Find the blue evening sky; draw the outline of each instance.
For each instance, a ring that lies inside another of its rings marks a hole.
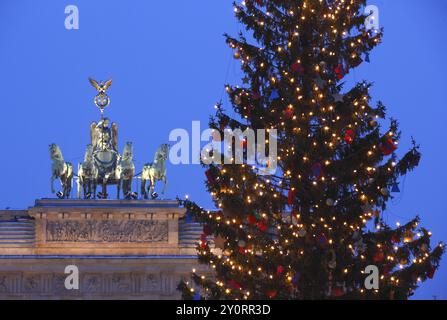
[[[133,141],[137,170],[146,162],[151,161],[158,145],[167,141],[169,133],[174,128],[191,129],[191,121],[198,120],[205,126],[216,102],[222,99],[229,106],[223,94],[223,83],[240,83],[241,73],[222,37],[224,32],[236,35],[241,28],[233,16],[231,0],[150,1],[62,0],[0,0],[0,195],[0,208],[28,208],[36,198],[50,197],[50,163],[47,144],[54,142],[60,145],[65,159],[76,164],[82,160],[85,146],[89,141],[89,124],[100,116],[92,101],[95,94],[86,79],[90,76],[99,79],[114,78],[110,93],[112,102],[106,114],[119,124],[120,151],[126,141]],[[434,232],[434,241],[447,240],[447,223],[445,150],[447,112],[445,101],[447,3],[442,0],[375,0],[368,3],[380,6],[380,24],[385,27],[384,43],[371,54],[371,64],[365,64],[348,76],[350,80],[369,80],[375,82],[373,97],[388,106],[388,115],[399,119],[403,133],[400,148],[401,152],[409,145],[412,135],[422,145],[423,158],[420,167],[406,178],[397,197],[385,215],[389,222],[407,221],[418,214],[422,216],[424,225]],[[205,177],[200,166],[178,166],[168,165],[168,199],[188,194],[207,208],[213,206],[203,184]],[[434,280],[424,285],[416,294],[417,298],[447,298],[447,260]],[[64,28],[65,5],[76,4],[80,11],[80,29],[68,31]]]

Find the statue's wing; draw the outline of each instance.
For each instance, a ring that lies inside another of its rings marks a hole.
[[[94,88],[98,91],[100,91],[100,87],[97,81],[89,77],[89,81]]]
[[[111,126],[112,132],[113,145],[115,150],[118,150],[118,126],[114,121]]]
[[[112,79],[111,79],[107,81],[106,81],[103,87],[104,90],[107,90],[112,84]]]
[[[97,144],[97,124],[96,122],[92,122],[90,126],[90,134],[91,142],[90,142],[92,146],[96,146]]]

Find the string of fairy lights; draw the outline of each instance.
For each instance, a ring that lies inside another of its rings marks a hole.
[[[380,120],[384,118],[384,107],[380,104],[375,108],[370,105],[369,85],[364,81],[342,95],[340,83],[348,72],[363,61],[362,55],[381,43],[382,32],[362,29],[362,17],[357,14],[365,1],[351,0],[319,0],[287,1],[247,0],[233,8],[239,20],[254,30],[255,37],[264,47],[258,48],[242,37],[238,40],[228,36],[227,41],[242,69],[249,76],[251,87],[225,87],[235,109],[247,124],[225,118],[220,105],[216,106],[218,116],[215,127],[256,125],[280,131],[277,160],[282,175],[270,177],[256,175],[256,166],[242,165],[217,165],[207,171],[210,193],[220,211],[216,212],[205,210],[188,201],[184,202],[210,230],[204,231],[198,246],[199,258],[215,271],[209,276],[199,275],[193,269],[193,277],[202,289],[195,290],[194,284],[186,282],[187,289],[193,295],[205,295],[216,289],[228,298],[245,299],[260,297],[277,298],[287,289],[290,295],[297,294],[303,272],[296,268],[316,252],[328,252],[326,272],[327,296],[336,297],[352,294],[381,296],[380,290],[368,291],[358,284],[365,276],[364,268],[370,261],[381,266],[380,285],[389,289],[389,298],[394,298],[394,293],[400,290],[408,294],[423,277],[432,278],[437,266],[432,263],[445,251],[442,242],[432,252],[429,243],[432,233],[424,229],[417,230],[420,222],[417,218],[392,230],[379,216],[391,197],[389,188],[397,178],[416,166],[420,156],[415,145],[399,162],[394,156],[400,135],[395,121],[384,135],[380,135]],[[240,200],[238,209],[229,207],[229,199]],[[214,238],[215,246],[210,245],[210,238],[217,230],[219,235]],[[258,283],[263,283],[264,293],[257,292]],[[408,272],[417,275],[408,281]],[[299,46],[307,36],[307,46]],[[318,26],[309,31],[309,25]],[[225,275],[216,271],[229,271]]]

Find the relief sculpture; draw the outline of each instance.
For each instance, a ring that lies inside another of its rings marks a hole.
[[[115,221],[107,220],[73,221],[47,221],[46,234],[46,238],[47,242],[134,242],[168,242],[168,221],[138,220],[121,220]]]

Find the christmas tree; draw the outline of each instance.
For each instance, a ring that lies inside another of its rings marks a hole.
[[[277,129],[278,171],[273,176],[260,175],[256,165],[212,164],[206,167],[207,186],[219,211],[206,211],[192,201],[185,201],[185,205],[195,220],[203,223],[204,229],[197,249],[200,263],[210,266],[211,274],[192,273],[193,283],[183,282],[178,286],[186,299],[407,299],[423,281],[433,278],[444,250],[442,243],[432,247],[430,243],[431,232],[418,226],[419,217],[395,228],[386,224],[382,215],[401,177],[416,167],[420,160],[419,147],[414,141],[410,150],[398,157],[397,152],[400,135],[397,121],[385,119],[385,106],[380,102],[372,104],[369,92],[371,83],[361,81],[348,90],[344,77],[364,61],[369,62],[369,52],[381,42],[383,30],[369,30],[365,24],[365,0],[246,0],[234,6],[236,17],[247,28],[249,36],[242,33],[236,38],[226,35],[227,43],[234,51],[234,58],[240,61],[245,76],[243,86],[225,86],[236,116],[230,117],[220,103],[209,125],[221,133],[228,129]],[[366,269],[370,265],[378,267],[380,276],[378,289],[365,288]]]

